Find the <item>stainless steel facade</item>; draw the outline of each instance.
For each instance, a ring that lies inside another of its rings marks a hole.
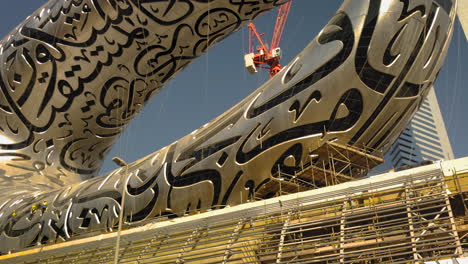
[[[118,220],[122,196],[126,197],[124,212],[126,222],[137,222],[162,214],[182,215],[185,211],[242,203],[276,174],[277,170],[294,171],[311,160],[315,149],[329,141],[372,149],[387,149],[405,126],[434,81],[444,59],[452,34],[456,0],[347,0],[316,38],[282,71],[235,106],[208,124],[164,148],[123,168],[98,177],[89,179],[99,167],[106,152],[124,127],[151,96],[171,77],[215,42],[240,27],[243,22],[279,5],[280,1],[135,1],[78,0],[49,2],[3,40],[0,58],[3,62],[0,84],[2,99],[1,110],[4,143],[1,147],[4,160],[2,182],[4,189],[0,206],[0,252],[27,247],[42,241],[54,241],[92,230],[113,228]],[[30,214],[31,204],[49,201],[49,208],[43,212]],[[18,215],[16,220],[10,216],[14,209]],[[66,186],[81,179],[87,180]]]
[[[175,74],[217,42],[241,27],[243,23],[254,18],[280,4],[286,0],[245,1],[212,1],[200,0],[166,1],[152,0],[148,1],[132,0],[119,1],[107,0],[60,0],[47,2],[0,42],[1,80],[0,106],[2,177],[0,186],[7,188],[20,185],[34,187],[40,190],[52,190],[91,178],[99,171],[103,158],[122,131],[150,98]]]

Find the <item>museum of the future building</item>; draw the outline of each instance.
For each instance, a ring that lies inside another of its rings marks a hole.
[[[204,126],[146,157],[103,175],[96,175],[108,151],[125,128],[151,98],[174,76],[211,47],[248,22],[284,3],[280,0],[238,1],[215,1],[205,0],[175,1],[51,0],[31,15],[2,40],[0,46],[0,137],[1,175],[0,184],[0,253],[26,248],[45,241],[67,240],[83,232],[115,228],[122,210],[124,223],[137,223],[160,215],[182,216],[188,211],[212,209],[238,204],[262,191],[262,199],[274,196],[276,190],[266,190],[278,171],[293,173],[305,165],[322,164],[321,146],[330,143],[363,149],[370,155],[386,151],[404,128],[432,86],[443,64],[451,38],[456,14],[456,0],[346,0],[324,28],[283,70],[230,109]],[[47,200],[47,209],[31,214],[31,206]]]

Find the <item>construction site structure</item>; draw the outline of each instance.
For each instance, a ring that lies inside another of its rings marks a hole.
[[[255,193],[256,200],[264,199],[269,197],[299,192],[338,184],[358,179],[364,176],[373,168],[383,163],[384,161],[381,154],[377,155],[378,151],[365,148],[360,148],[353,146],[340,144],[335,142],[327,142],[322,145],[309,154],[309,162],[305,164],[301,164],[296,170],[289,171],[285,171],[278,168],[277,173],[273,175],[273,179],[266,184],[260,187]]]
[[[467,220],[468,158],[461,158],[397,172],[391,172],[355,181],[243,204],[218,210],[208,211],[174,219],[155,219],[149,223],[122,231],[118,263],[428,263],[446,259],[461,259],[467,255],[468,246],[467,242],[468,226]],[[114,259],[116,232],[96,235],[58,244],[41,246],[24,251],[0,256],[0,263],[86,263],[91,259],[100,263],[112,263]]]

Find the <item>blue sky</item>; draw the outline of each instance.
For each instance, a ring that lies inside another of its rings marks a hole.
[[[113,156],[118,156],[129,162],[133,161],[163,147],[208,122],[238,102],[268,79],[268,72],[255,75],[248,74],[244,68],[243,56],[247,51],[248,29],[245,27],[210,50],[208,54],[201,57],[180,73],[164,88],[149,103],[123,134],[106,159],[102,173],[117,167],[109,160]],[[468,45],[459,23],[457,22],[453,39],[445,64],[435,85],[439,102],[454,152],[456,157],[468,156],[468,103],[464,101],[468,100]],[[283,55],[282,64],[286,64],[310,42],[334,14],[342,2],[341,0],[314,1],[306,0],[294,0],[281,44]],[[7,1],[7,7],[0,8],[0,35],[4,36],[26,17],[46,1],[42,0]],[[270,40],[277,12],[273,11],[261,17],[255,22],[257,30],[267,33],[266,40]]]

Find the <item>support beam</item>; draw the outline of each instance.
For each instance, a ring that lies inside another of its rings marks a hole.
[[[196,228],[191,234],[185,243],[180,250],[180,251],[177,258],[176,263],[183,263],[185,262],[183,258],[184,258],[185,253],[191,251],[196,245],[199,239],[200,233],[201,228]]]
[[[143,249],[143,250],[140,251],[137,258],[137,263],[139,263],[139,260],[143,258],[151,248],[159,248],[168,240],[168,236],[166,237],[160,237],[157,235],[156,235],[147,242]],[[155,246],[155,243],[158,242],[157,246]]]
[[[345,252],[345,248],[346,241],[345,236],[346,236],[345,232],[346,226],[346,215],[347,207],[350,206],[350,202],[349,198],[348,198],[344,200],[343,204],[342,213],[341,211],[340,226],[340,264],[344,264],[345,262],[345,256],[344,258]]]
[[[450,192],[448,187],[443,178],[441,176],[441,181],[444,187],[443,193],[445,198],[445,201],[450,221],[452,229],[452,236],[453,234],[455,240],[456,248],[455,254],[459,255],[457,256],[462,256],[463,252],[462,246],[460,241],[460,237],[459,237],[455,220],[451,206],[450,202],[449,197]]]
[[[409,232],[410,234],[411,243],[413,258],[416,264],[421,262],[418,262],[419,258],[419,254],[417,252],[416,242],[415,235],[413,219],[412,204],[411,206],[412,202],[413,197],[412,197],[409,184],[411,183],[407,181],[405,188],[405,199],[407,215]]]
[[[245,222],[245,218],[241,218],[237,224],[235,228],[227,245],[224,253],[223,262],[222,261],[223,264],[228,263],[230,256],[231,258],[232,253],[231,249],[233,244],[238,240],[241,228],[242,228]]]
[[[278,250],[276,259],[276,263],[281,263],[282,254],[285,238],[288,227],[291,219],[292,212],[291,210],[288,214],[286,219],[283,225],[279,242]]]

